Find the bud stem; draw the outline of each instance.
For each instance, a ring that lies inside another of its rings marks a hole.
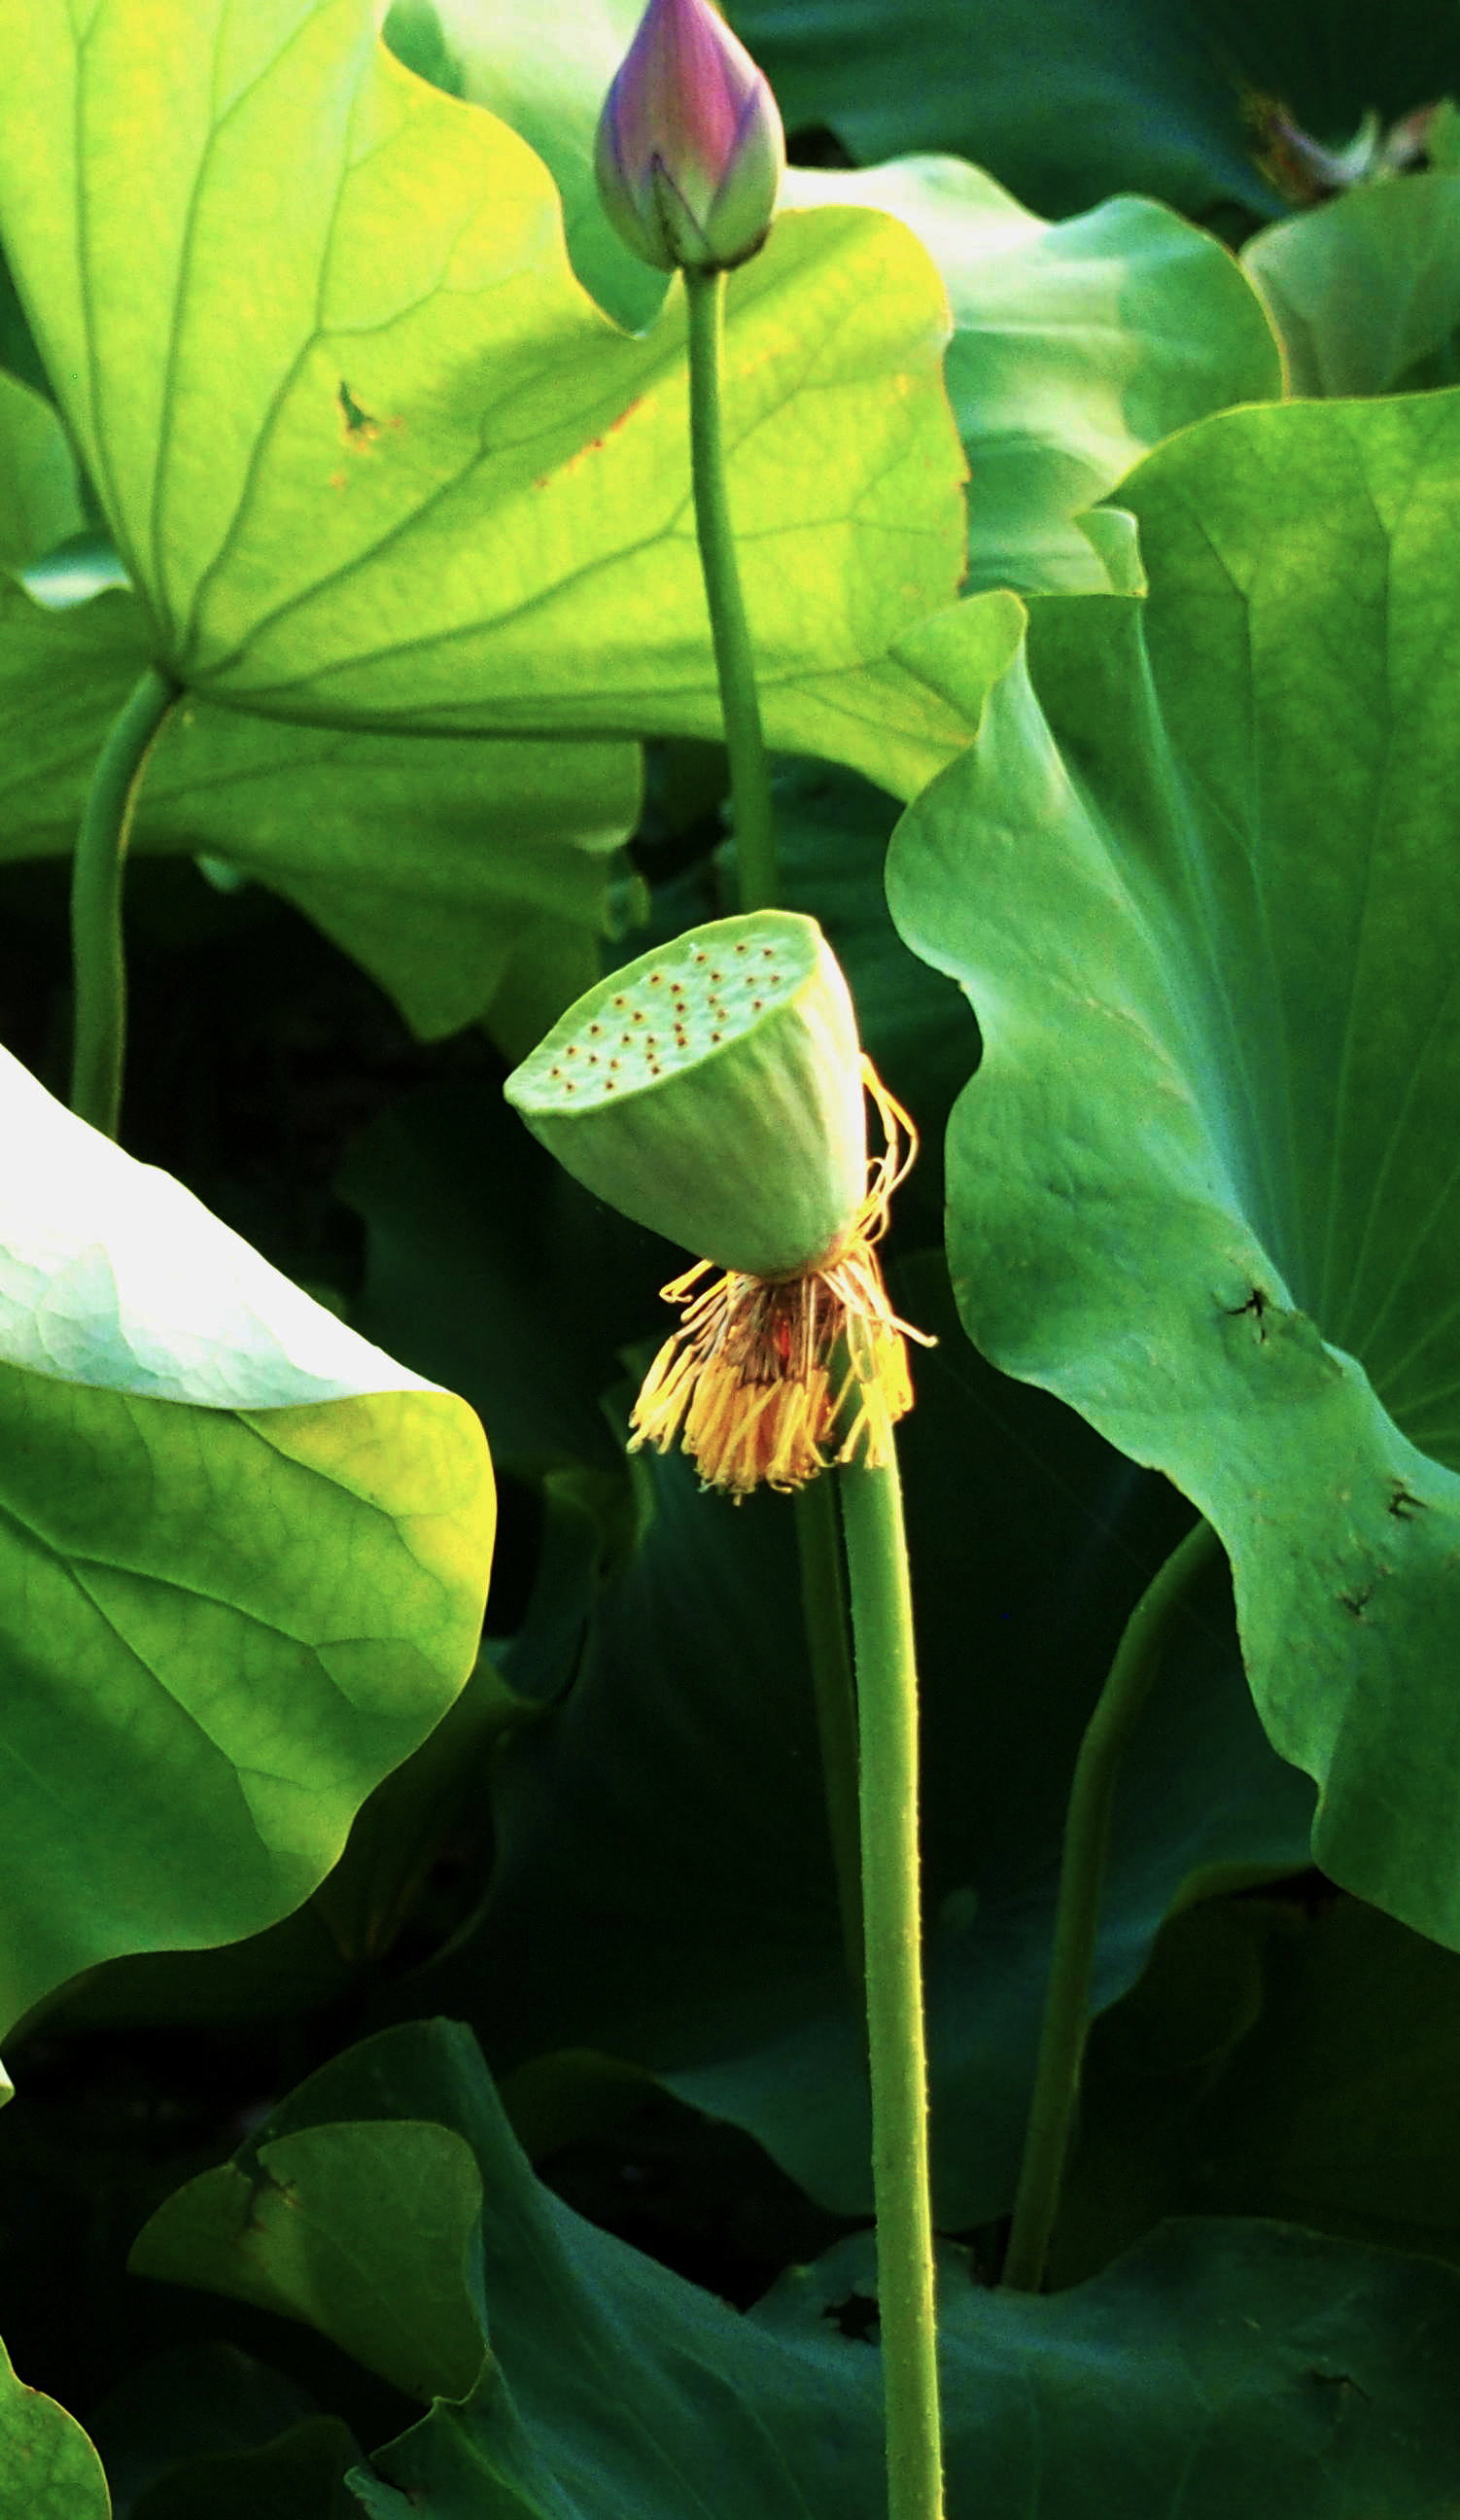
[[[861,1803],[867,2021],[873,2122],[873,2173],[890,2520],[941,2520],[944,2508],[927,2134],[926,2067],[922,1995],[918,1830],[918,1707],[910,1593],[899,1474],[895,1460],[877,1468],[852,1463],[838,1473],[855,1630],[861,1734]]]
[[[126,993],[121,906],[125,853],[138,789],[150,754],[179,695],[178,686],[151,667],[143,675],[108,736],[92,779],[73,860],[70,905],[73,987],[73,1036],[70,1106],[75,1114],[114,1140],[119,1116],[125,1038]]]
[[[778,907],[779,889],[772,793],[761,721],[753,654],[740,586],[725,472],[721,402],[726,274],[686,270],[692,472],[698,543],[711,623],[730,769],[739,910]],[[797,1490],[794,1501],[805,1622],[815,1689],[829,1829],[849,1973],[860,1992],[863,1979],[860,1872],[857,1857],[857,1714],[848,1646],[839,1552],[829,1481],[818,1479]]]
[[[1220,1555],[1219,1542],[1204,1520],[1190,1531],[1156,1574],[1132,1611],[1083,1739],[1071,1788],[1041,2035],[1019,2183],[1001,2279],[1002,2288],[1034,2292],[1040,2288],[1060,2199],[1088,2031],[1089,1996],[1113,1807],[1123,1756],[1162,1667],[1172,1629],[1189,1607],[1192,1591]]]
[[[745,911],[778,906],[778,886],[772,794],[759,705],[753,653],[741,590],[726,478],[722,412],[725,272],[686,270],[683,276],[687,307],[691,461],[696,528],[713,637],[730,765],[740,906]]]

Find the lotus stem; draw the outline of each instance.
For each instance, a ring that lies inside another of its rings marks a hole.
[[[1004,2288],[1038,2292],[1042,2283],[1072,2138],[1088,2029],[1090,1990],[1115,1794],[1125,1753],[1159,1675],[1173,1628],[1187,1611],[1193,1589],[1220,1553],[1214,1530],[1203,1520],[1184,1538],[1152,1580],[1130,1615],[1099,1699],[1085,1729],[1076,1766],[1068,1807],[1049,1977],[1022,2166],[1001,2281]]]
[[[126,980],[122,920],[122,895],[125,855],[139,788],[151,753],[180,694],[177,686],[155,668],[146,670],[108,735],[89,788],[73,862],[70,906],[73,983],[73,1042],[70,1101],[71,1111],[112,1140],[117,1135],[125,1053]]]

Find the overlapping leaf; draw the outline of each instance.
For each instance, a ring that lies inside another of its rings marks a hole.
[[[1460,332],[1460,174],[1430,170],[1399,181],[1365,186],[1261,231],[1243,250],[1242,263],[1267,301],[1286,349],[1294,394],[1330,396],[1383,393],[1406,385],[1454,383]]]
[[[15,1061],[0,1054],[7,1166],[0,1180],[0,1842],[4,1845],[0,2013],[7,2022],[81,1968],[118,1953],[221,1943],[261,1928],[304,1898],[334,1863],[355,1810],[450,1706],[475,1655],[493,1529],[492,1478],[480,1427],[465,1405],[394,1364],[288,1283],[168,1177],[139,1165],[53,1102]]]
[[[521,135],[548,165],[561,198],[566,242],[576,274],[606,311],[629,330],[642,329],[659,313],[668,286],[666,277],[632,256],[599,206],[594,165],[595,137],[604,99],[642,14],[640,0],[561,0],[548,14],[533,0],[497,0],[489,16],[470,0],[394,0],[385,20],[384,39],[407,65],[448,91],[493,112]]]
[[[1070,2281],[1099,2266],[1164,2214],[1263,2214],[1324,2232],[1434,2258],[1460,2261],[1460,2172],[1452,2142],[1453,2094],[1460,2058],[1460,1958],[1355,1900],[1325,1901],[1312,1913],[1285,1901],[1214,1901],[1172,1921],[1143,1983],[1096,2026],[1083,2087],[1080,2137],[1056,2234],[1055,2281]]]
[[[0,40],[28,75],[0,102],[0,227],[42,347],[132,580],[146,598],[157,658],[202,696],[271,715],[400,731],[628,733],[719,725],[718,698],[689,501],[683,296],[643,341],[619,335],[571,278],[548,169],[505,124],[418,81],[377,44],[374,0],[83,0],[63,15],[46,0],[3,0]],[[962,560],[961,462],[939,373],[947,312],[936,271],[907,229],[872,212],[789,215],[731,287],[726,393],[734,505],[771,740],[855,760],[905,793],[967,736],[947,702],[879,663],[898,633],[949,603]]]
[[[1149,599],[1046,599],[1033,608],[1027,656],[995,694],[979,749],[919,799],[893,837],[889,877],[894,913],[908,942],[968,988],[987,1048],[949,1133],[950,1250],[962,1317],[989,1357],[1066,1398],[1127,1453],[1169,1471],[1216,1524],[1232,1559],[1248,1672],[1271,1739],[1320,1781],[1314,1851],[1338,1878],[1437,1938],[1460,1942],[1454,1841],[1460,1728],[1450,1677],[1460,1638],[1454,1560],[1460,1530],[1460,1326],[1451,1254],[1460,1218],[1453,1143],[1460,1085],[1460,899],[1454,881],[1452,802],[1460,737],[1450,698],[1460,659],[1453,482],[1460,458],[1460,394],[1363,404],[1292,406],[1223,415],[1159,450],[1119,492],[1139,522]]]
[[[948,285],[955,324],[945,372],[972,471],[970,583],[1027,588],[1107,586],[1106,568],[1070,518],[1099,498],[1158,439],[1227,404],[1275,396],[1281,384],[1277,353],[1255,295],[1221,246],[1150,201],[1116,200],[1055,227],[1024,210],[994,179],[958,158],[919,158],[847,174],[791,166],[782,185],[783,203],[803,208],[833,203],[882,208],[904,219],[927,248]],[[536,9],[495,9],[490,27],[468,0],[396,0],[385,32],[413,67],[500,112],[545,157],[559,186],[576,269],[600,301],[623,320],[645,323],[662,302],[664,279],[632,262],[597,202],[592,143],[602,97],[639,14],[631,0],[575,0],[546,26]]]
[[[577,2218],[530,2174],[465,2033],[434,2022],[379,2037],[312,2077],[230,2164],[194,2182],[167,2202],[140,2238],[133,2262],[146,2272],[234,2292],[310,2320],[434,2406],[422,2421],[351,2474],[351,2490],[372,2520],[463,2520],[499,2507],[530,2520],[800,2520],[811,2510],[872,2520],[885,2509],[880,2360],[837,2316],[874,2284],[869,2234],[792,2273],[747,2318]],[[1315,2520],[1361,2508],[1440,2520],[1450,2505],[1460,2428],[1447,2363],[1460,2335],[1460,2275],[1269,2226],[1172,2225],[1099,2280],[1049,2301],[981,2290],[956,2250],[941,2268],[944,2419],[951,2520],[1036,2508],[1052,2520],[1222,2520],[1247,2506]],[[412,2334],[395,2285],[404,2255],[419,2306]]]
[[[1136,562],[1103,516],[1105,554],[1073,519],[1108,493],[1137,459],[1162,439],[1227,405],[1275,397],[1282,387],[1280,355],[1260,299],[1222,246],[1155,202],[1126,197],[1055,225],[1034,216],[988,175],[956,158],[915,157],[863,172],[831,175],[793,167],[785,180],[788,200],[862,202],[902,216],[927,247],[949,289],[954,327],[945,373],[970,467],[968,586],[1036,591],[1109,590],[1113,561],[1121,592]]]
[[[0,2520],[110,2520],[111,2504],[100,2459],[80,2425],[48,2396],[27,2387],[17,2377],[4,2347],[0,2344]]]
[[[256,2520],[264,2512],[273,2520],[340,2520],[357,2510],[344,2480],[358,2461],[358,2449],[343,2423],[332,2417],[317,2416],[301,2421],[270,2443],[251,2450],[201,2456],[168,2472],[137,2500],[128,2520]]]
[[[151,759],[130,846],[137,852],[209,852],[290,899],[387,989],[415,1028],[426,1038],[448,1033],[486,1012],[544,937],[594,941],[606,924],[613,853],[633,827],[639,800],[638,749],[626,743],[438,739],[310,727],[251,716],[190,698],[169,721]],[[0,587],[0,728],[9,732],[0,776],[0,860],[69,852],[106,730],[146,659],[146,622],[135,598],[114,592],[58,612],[40,608],[19,586]]]
[[[0,370],[0,568],[21,568],[80,530],[83,522],[75,462],[54,410],[30,387]]]
[[[736,1511],[696,1490],[686,1463],[651,1462],[653,1520],[624,1573],[595,1593],[591,1569],[558,1615],[584,1635],[572,1687],[504,1756],[493,1789],[498,1864],[483,1921],[455,1951],[391,1995],[392,2009],[465,2014],[501,2068],[554,2048],[594,2048],[654,2068],[680,2095],[750,2131],[819,2203],[848,2214],[871,2208],[863,2015],[846,1982],[800,1610],[793,1520],[785,1500],[762,1497]],[[1000,1382],[962,1342],[940,1269],[930,1262],[895,1281],[901,1309],[942,1342],[915,1362],[919,1398],[902,1443],[918,1620],[926,1769],[924,1822],[935,2166],[941,2218],[951,2228],[995,2218],[1011,2203],[1045,1980],[1060,1834],[1077,1742],[1140,1583],[1175,1535],[1172,1501],[1043,1398]],[[1292,1868],[1305,1853],[1310,1790],[1266,1748],[1243,1686],[1220,1586],[1200,1603],[1143,1734],[1117,1824],[1100,1949],[1097,2002],[1111,2002],[1139,1972],[1161,1918],[1191,1876],[1211,1865]],[[666,1264],[646,1254],[645,1291]],[[1070,1570],[1052,1595],[1051,1558]]]
[[[339,2417],[321,2414],[309,2394],[233,2346],[197,2341],[155,2356],[126,2374],[88,2414],[88,2426],[101,2453],[118,2520],[342,2520],[347,2508],[342,2476],[361,2456],[358,2444]]]
[[[773,78],[790,126],[830,127],[863,164],[911,151],[951,150],[984,166],[1049,217],[1086,208],[1111,193],[1143,191],[1199,215],[1225,206],[1259,217],[1272,216],[1279,202],[1263,172],[1264,109],[1282,108],[1322,140],[1345,143],[1370,109],[1394,118],[1453,91],[1460,80],[1460,29],[1422,0],[1335,17],[1332,0],[1234,0],[1217,15],[1195,0],[1109,0],[1098,12],[1077,0],[734,0],[729,15]]]

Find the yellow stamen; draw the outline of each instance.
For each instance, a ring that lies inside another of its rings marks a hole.
[[[730,1492],[736,1501],[762,1483],[780,1490],[796,1489],[833,1461],[878,1465],[890,1459],[894,1424],[912,1405],[905,1339],[934,1343],[892,1314],[875,1246],[887,1227],[890,1197],[916,1156],[917,1137],[911,1122],[863,1058],[863,1077],[882,1124],[885,1150],[870,1166],[867,1194],[832,1247],[801,1272],[773,1279],[729,1271],[694,1292],[713,1265],[701,1260],[662,1289],[664,1299],[684,1307],[682,1321],[653,1361],[632,1415],[631,1450],[649,1442],[665,1453],[680,1433],[705,1483]]]

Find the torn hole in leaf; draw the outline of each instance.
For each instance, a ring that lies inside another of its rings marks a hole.
[[[838,2302],[827,2304],[821,2312],[822,2318],[835,2326],[840,2334],[852,2341],[873,2343],[878,2341],[880,2329],[880,2310],[875,2296],[854,2290]]]

